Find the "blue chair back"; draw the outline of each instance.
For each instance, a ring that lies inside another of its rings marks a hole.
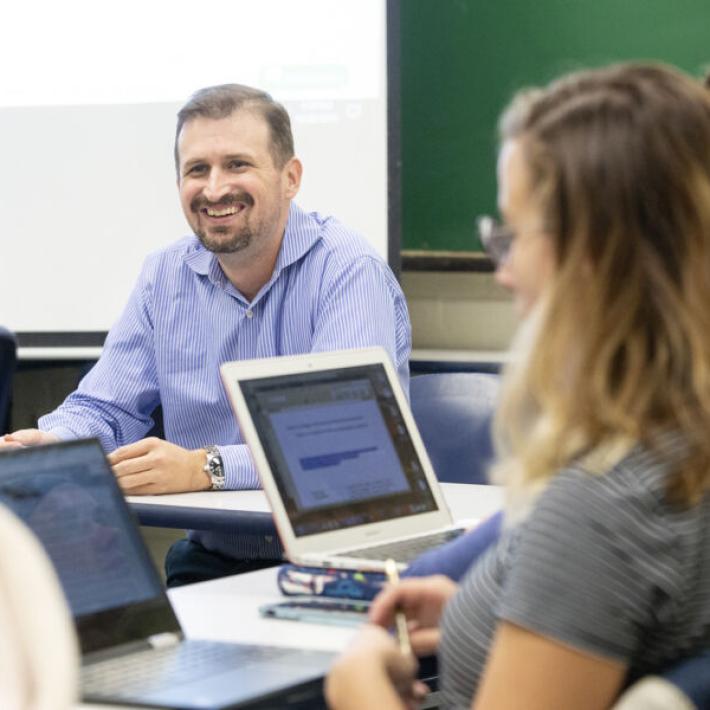
[[[494,456],[491,434],[491,422],[500,383],[499,375],[465,372],[447,372],[414,376],[410,382],[410,401],[412,412],[439,481],[462,483],[488,483],[487,470]]]
[[[10,408],[12,396],[12,384],[16,366],[16,340],[13,334],[8,330],[0,326],[0,435],[8,432],[10,425]]]
[[[662,673],[662,677],[673,684],[700,710],[710,710],[710,648],[701,653],[684,660]]]

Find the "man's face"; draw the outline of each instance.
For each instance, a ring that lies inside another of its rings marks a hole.
[[[250,253],[274,244],[280,244],[290,200],[297,193],[300,177],[300,164],[293,158],[282,168],[276,167],[271,156],[269,127],[259,114],[243,109],[223,119],[197,118],[183,125],[178,141],[179,165],[178,183],[181,205],[187,221],[206,249],[219,254]]]

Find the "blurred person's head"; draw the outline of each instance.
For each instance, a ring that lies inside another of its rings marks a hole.
[[[684,502],[694,500],[710,480],[710,271],[710,94],[701,83],[665,66],[630,64],[571,74],[542,89],[527,90],[517,95],[501,119],[502,146],[499,163],[499,204],[514,237],[508,257],[499,268],[498,279],[515,293],[519,309],[526,316],[522,364],[510,372],[499,420],[503,457],[500,474],[523,490],[543,485],[560,467],[581,456],[600,465],[638,440],[652,445],[655,437],[667,431],[682,430],[689,445],[689,455],[669,482],[669,494]]]

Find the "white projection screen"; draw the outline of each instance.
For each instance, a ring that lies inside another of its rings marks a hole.
[[[391,184],[392,136],[388,136],[387,14],[397,14],[393,0],[170,0],[123,0],[119,2],[27,0],[6,7],[0,65],[5,67],[0,85],[0,137],[5,170],[0,177],[0,210],[3,232],[0,259],[0,324],[15,330],[24,346],[98,345],[124,305],[146,255],[190,232],[179,207],[172,151],[177,110],[195,89],[234,81],[265,89],[286,106],[292,118],[296,150],[304,165],[304,178],[297,202],[306,209],[334,215],[366,236],[384,258],[396,261],[399,245],[399,219],[392,220],[391,195],[399,196],[399,186]]]

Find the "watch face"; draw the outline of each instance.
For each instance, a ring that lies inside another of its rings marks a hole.
[[[216,447],[209,447],[207,450],[207,457],[206,468],[211,480],[211,486],[213,490],[219,490],[224,488],[225,480],[223,467],[221,457]]]

